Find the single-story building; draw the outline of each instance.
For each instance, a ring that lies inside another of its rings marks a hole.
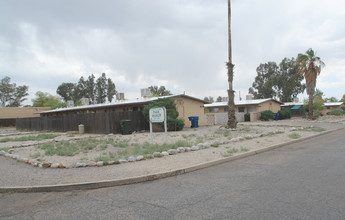
[[[324,105],[326,109],[321,112],[324,114],[326,114],[331,111],[335,109],[341,109],[341,107],[345,106],[345,103],[343,102],[326,102],[322,104]]]
[[[249,100],[235,101],[235,112],[245,112],[243,113],[259,112],[267,110],[271,110],[272,112],[277,113],[280,109],[281,102],[271,98],[267,98],[269,99],[255,99]],[[213,113],[224,113],[228,112],[228,103],[226,102],[217,102],[209,104],[205,104],[206,112]]]
[[[136,111],[142,111],[145,105],[162,98],[173,98],[176,104],[177,110],[179,114],[178,118],[184,120],[186,128],[192,126],[188,118],[188,117],[193,116],[199,116],[199,125],[206,125],[206,122],[204,114],[204,104],[208,103],[203,100],[190,96],[183,94],[179,95],[175,95],[160,97],[140,98],[142,99],[117,101],[113,103],[88,105],[56,109],[48,111],[41,112],[40,116],[54,116],[76,114],[81,114],[102,112],[113,111],[117,112]]]
[[[52,108],[48,107],[0,107],[0,126],[4,126],[8,127],[9,126],[15,126],[16,124],[16,119],[19,118],[25,118],[40,117],[40,112],[49,110]]]
[[[305,110],[303,106],[305,104],[302,102],[286,102],[281,105],[281,110],[290,110],[293,117],[294,116],[304,116],[305,114]]]

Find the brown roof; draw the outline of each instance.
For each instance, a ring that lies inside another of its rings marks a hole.
[[[38,114],[43,111],[46,111],[52,109],[49,107],[0,107],[0,119],[7,119],[24,118],[33,117],[37,117],[41,116]]]

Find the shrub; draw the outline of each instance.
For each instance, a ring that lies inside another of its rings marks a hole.
[[[246,113],[244,116],[244,120],[246,121],[250,121],[250,113]]]
[[[168,118],[167,123],[167,127],[168,131],[181,131],[183,129],[184,125],[185,125],[183,120],[179,119],[172,119]]]
[[[339,109],[334,109],[332,110],[326,114],[329,115],[335,115],[339,116],[340,115],[344,115],[344,114],[343,110]]]
[[[271,119],[273,120],[275,117],[274,113],[270,110],[265,110],[267,111],[262,111],[261,114],[260,119],[263,120],[267,121]]]
[[[291,111],[289,110],[281,110],[279,111],[278,112],[280,121],[281,120],[286,119],[290,119],[291,117]]]
[[[345,106],[342,106],[341,108],[344,112],[345,110]]]

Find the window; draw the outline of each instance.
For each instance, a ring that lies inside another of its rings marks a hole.
[[[215,113],[219,111],[219,109],[217,108],[211,108],[210,111],[211,113]]]
[[[240,113],[241,112],[245,112],[245,107],[238,107]]]

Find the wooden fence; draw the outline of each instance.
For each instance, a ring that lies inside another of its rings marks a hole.
[[[149,130],[149,123],[145,119],[141,112],[112,112],[91,113],[83,114],[74,114],[59,116],[44,116],[36,118],[22,118],[16,120],[16,128],[18,129],[33,130],[42,131],[42,130],[63,132],[70,131],[78,131],[78,126],[82,123],[84,126],[85,133],[101,133],[105,134],[114,133],[121,133],[121,126],[120,124],[121,120],[131,120],[131,130],[134,131]]]

